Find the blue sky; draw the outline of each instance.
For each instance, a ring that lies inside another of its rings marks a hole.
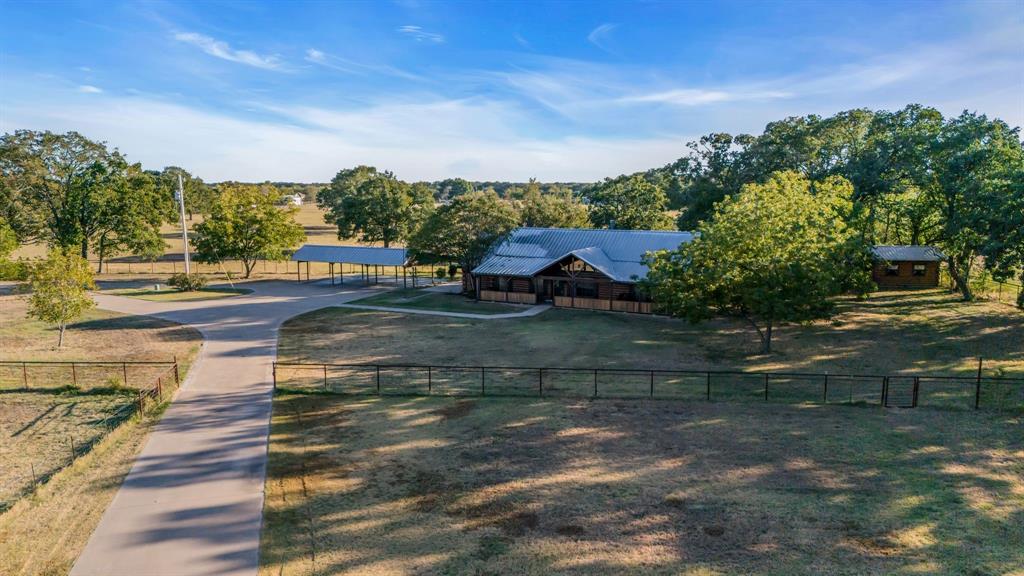
[[[825,115],[855,107],[894,109],[915,101],[953,115],[966,108],[998,117],[1017,127],[1024,123],[1024,1],[867,3],[863,2],[498,2],[268,2],[26,3],[0,0],[0,129],[76,130],[115,146],[147,168],[182,165],[205,179],[327,181],[339,169],[366,162],[410,180],[459,176],[471,179],[587,181],[662,165],[686,153],[685,143],[711,131],[759,133],[770,120],[812,113]]]

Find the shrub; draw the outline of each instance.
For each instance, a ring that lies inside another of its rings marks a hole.
[[[0,259],[0,280],[7,280],[22,281],[27,280],[29,268],[25,262],[13,260],[4,260]]]
[[[451,264],[448,269],[448,276],[453,279],[455,278],[459,271],[459,266],[455,264]]]
[[[173,275],[168,279],[168,284],[183,291],[196,291],[205,288],[207,284],[206,278],[198,274],[190,274],[178,273]]]
[[[435,277],[439,279],[440,280],[444,280],[447,274],[447,270],[444,267],[440,267],[435,270]]]

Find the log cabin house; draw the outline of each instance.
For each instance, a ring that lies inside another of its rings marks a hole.
[[[939,266],[946,256],[931,246],[904,245],[902,246],[876,246],[872,249],[875,259],[872,272],[872,278],[880,288],[922,288],[937,287],[939,283]]]
[[[525,228],[513,230],[472,273],[477,300],[530,304],[551,302],[554,306],[640,313],[652,313],[651,303],[648,297],[636,288],[638,281],[646,277],[647,268],[641,260],[649,252],[677,249],[680,244],[691,241],[694,236],[690,232],[628,230]]]

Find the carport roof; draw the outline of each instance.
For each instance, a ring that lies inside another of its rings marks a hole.
[[[405,266],[408,260],[407,251],[403,248],[386,248],[355,246],[340,246],[305,244],[290,256],[292,261],[346,263],[366,265],[393,266]]]

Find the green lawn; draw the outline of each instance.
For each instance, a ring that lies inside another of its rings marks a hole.
[[[485,314],[498,314],[520,312],[527,309],[523,306],[518,306],[499,303],[481,302],[456,294],[432,292],[421,289],[397,289],[378,294],[352,302],[353,304],[430,310],[450,312]]]
[[[195,291],[184,291],[164,286],[158,291],[152,288],[109,290],[108,293],[151,301],[196,301],[217,299],[251,293],[251,289],[213,288],[206,288]]]
[[[1022,416],[991,413],[731,403],[531,399],[371,398],[279,394],[274,401],[260,574],[757,574],[772,575],[949,574],[1015,574],[1024,564],[1024,441]]]

